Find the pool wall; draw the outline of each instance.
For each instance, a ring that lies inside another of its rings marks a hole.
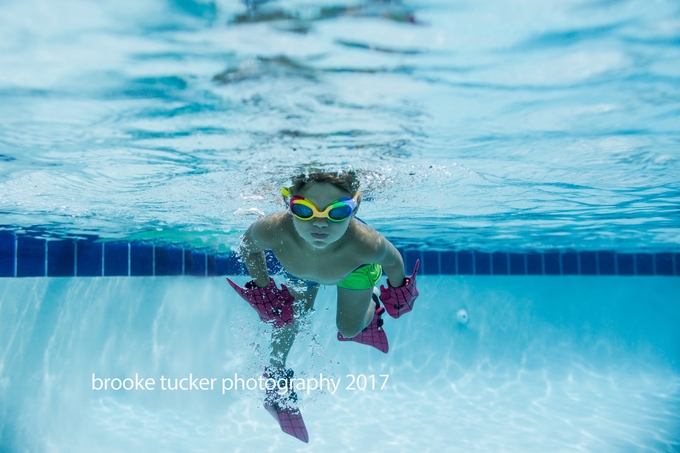
[[[248,278],[236,253],[222,254],[152,243],[112,241],[93,236],[80,239],[59,239],[0,230],[0,277],[0,306],[0,452],[221,451],[330,451],[363,449],[377,452],[456,451],[672,451],[680,447],[680,330],[679,304],[680,253],[621,253],[610,251],[487,252],[474,250],[437,251],[400,247],[408,272],[420,258],[419,298],[413,312],[399,320],[385,319],[391,349],[387,356],[361,344],[338,342],[335,337],[335,291],[327,287],[321,290],[308,324],[292,349],[288,363],[300,377],[332,376],[349,385],[349,376],[389,376],[389,384],[379,391],[302,392],[301,406],[311,438],[308,446],[284,434],[262,407],[262,391],[122,391],[93,389],[93,378],[135,377],[205,377],[220,380],[238,374],[247,378],[260,376],[268,355],[269,327],[228,287],[223,275],[233,275],[242,283]],[[268,253],[269,271],[276,276],[281,269],[276,259]]]
[[[197,276],[244,275],[245,270],[236,253],[216,254],[173,246],[166,246],[140,242],[111,242],[94,236],[81,240],[53,240],[0,230],[0,277],[24,277],[169,276],[186,275]],[[620,253],[613,251],[586,251],[556,250],[543,252],[511,253],[468,250],[446,251],[423,251],[413,247],[400,248],[408,271],[412,269],[417,258],[421,260],[421,273],[427,275],[563,275],[680,276],[680,253],[672,252],[648,253]],[[268,255],[270,272],[277,273],[280,267],[273,256]]]
[[[671,451],[678,446],[680,398],[680,309],[676,302],[680,279],[660,277],[630,278],[624,277],[422,275],[419,281],[421,294],[412,313],[399,319],[384,321],[391,348],[387,355],[360,344],[339,342],[335,338],[335,290],[321,289],[310,324],[292,349],[289,362],[299,377],[332,376],[349,385],[348,375],[390,375],[385,389],[368,391],[341,389],[336,393],[301,391],[302,409],[310,434],[309,445],[283,434],[262,406],[262,392],[253,391],[133,391],[93,390],[92,378],[154,377],[206,377],[258,377],[266,357],[269,327],[259,322],[254,311],[230,289],[223,277],[129,278],[21,278],[0,280],[0,390],[3,452],[246,451],[372,451],[376,452],[451,451],[567,452],[572,451]],[[458,322],[458,310],[467,310],[468,323]]]

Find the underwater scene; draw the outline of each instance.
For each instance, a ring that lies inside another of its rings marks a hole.
[[[680,8],[671,0],[444,1],[438,0],[147,0],[0,0],[0,452],[521,452],[675,452],[680,450],[680,128]]]

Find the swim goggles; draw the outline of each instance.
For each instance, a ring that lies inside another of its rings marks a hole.
[[[333,202],[321,210],[308,200],[301,196],[291,196],[291,192],[287,188],[283,188],[281,192],[285,197],[289,198],[289,207],[292,214],[297,218],[304,221],[308,221],[314,218],[325,218],[332,222],[341,222],[350,217],[356,208],[357,203],[355,198],[342,198]]]

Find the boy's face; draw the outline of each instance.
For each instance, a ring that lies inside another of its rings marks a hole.
[[[324,218],[314,218],[307,221],[298,219],[293,216],[294,227],[299,235],[314,248],[322,249],[335,242],[343,236],[349,227],[350,218],[340,222],[332,222]],[[351,194],[329,183],[317,183],[308,184],[298,195],[302,196],[312,203],[321,210],[333,202],[341,198],[350,198]]]

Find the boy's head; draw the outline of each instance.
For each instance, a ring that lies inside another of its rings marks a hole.
[[[357,175],[355,171],[350,170],[348,171],[302,173],[292,178],[292,185],[289,189],[292,195],[297,195],[311,184],[318,183],[328,183],[333,185],[349,194],[351,199],[359,192],[360,184]]]
[[[293,215],[293,223],[298,235],[313,247],[322,249],[335,242],[343,236],[349,227],[351,217],[357,212],[359,200],[359,183],[355,171],[345,172],[319,172],[299,175],[293,178],[293,185],[288,189],[291,197],[297,196],[302,197],[320,210],[343,198],[356,198],[356,205],[351,216],[342,221],[334,221],[321,217],[314,217],[309,220],[302,220]]]

